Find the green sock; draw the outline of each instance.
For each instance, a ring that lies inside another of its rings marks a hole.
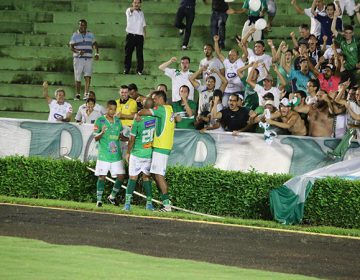
[[[98,179],[97,184],[97,201],[102,201],[102,196],[104,189],[105,185],[105,181],[103,180]]]
[[[161,196],[162,202],[163,200],[163,205],[170,205],[169,195],[167,192],[166,194],[162,194]]]
[[[120,190],[121,186],[123,182],[124,181],[121,181],[117,178],[114,185],[111,193],[111,197],[114,198],[115,198],[117,194]]]
[[[152,203],[152,185],[150,180],[148,181],[143,181],[143,186],[146,196],[146,200],[148,204]]]
[[[125,202],[126,204],[130,204],[131,202],[132,195],[135,189],[136,185],[136,181],[131,179],[130,180],[129,178],[127,187],[126,191],[126,195]]]

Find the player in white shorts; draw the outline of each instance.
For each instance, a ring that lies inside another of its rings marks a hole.
[[[144,116],[139,119],[134,121],[131,129],[126,158],[129,163],[129,177],[126,194],[125,204],[123,210],[129,211],[131,207],[131,201],[133,193],[135,189],[138,177],[142,172],[143,187],[145,191],[147,200],[146,205],[146,210],[154,210],[152,203],[152,187],[150,174],[150,170],[152,154],[152,147],[156,121],[155,117],[149,116]],[[153,104],[152,99],[148,98],[144,102],[144,108],[152,108]]]

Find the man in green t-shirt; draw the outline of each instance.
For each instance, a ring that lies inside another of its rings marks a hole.
[[[126,140],[121,133],[123,129],[120,119],[115,116],[117,105],[115,100],[111,100],[107,102],[107,113],[96,120],[94,126],[94,131],[95,139],[98,143],[98,156],[95,171],[95,175],[98,176],[97,187],[97,207],[102,207],[102,196],[105,184],[105,178],[110,170],[110,172],[112,177],[116,179],[114,186],[108,200],[113,204],[115,204],[115,197],[121,187],[124,177],[125,171],[122,159],[120,140]]]
[[[344,26],[344,30],[343,34],[339,34],[339,33],[336,29],[336,20],[339,15],[339,11],[335,11],[334,17],[332,23],[331,29],[335,38],[336,38],[336,42],[340,45],[341,50],[344,57],[344,66],[345,70],[342,74],[342,80],[350,79],[352,86],[356,84],[356,70],[360,68],[359,57],[360,59],[360,41],[354,37],[354,28],[350,25]]]
[[[152,187],[150,178],[150,171],[152,155],[152,149],[154,132],[155,130],[156,118],[151,116],[144,116],[138,121],[134,120],[131,132],[126,155],[126,159],[129,164],[129,178],[126,193],[126,201],[123,210],[129,211],[131,207],[131,199],[136,186],[136,182],[140,173],[142,173],[143,187],[145,191],[147,200],[146,205],[146,209],[151,211],[155,210],[152,204]],[[143,103],[143,107],[150,110],[153,106],[153,100],[150,98],[146,98]]]
[[[184,85],[182,85],[179,90],[181,100],[172,103],[172,107],[174,112],[176,125],[176,128],[191,129],[195,129],[194,125],[196,108],[196,103],[193,101],[188,99],[189,94],[190,90],[188,86]]]

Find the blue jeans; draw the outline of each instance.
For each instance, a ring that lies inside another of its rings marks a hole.
[[[225,33],[226,23],[228,16],[226,13],[221,12],[213,11],[211,17],[210,28],[212,38],[214,35],[218,35],[219,37],[219,45],[221,49],[225,48]]]

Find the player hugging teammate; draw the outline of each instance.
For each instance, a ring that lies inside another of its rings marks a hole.
[[[162,91],[156,91],[152,94],[153,99],[147,98],[144,102],[144,108],[135,116],[129,139],[126,159],[129,164],[129,178],[126,193],[125,205],[123,210],[129,211],[131,207],[131,201],[138,177],[142,173],[143,188],[146,194],[146,210],[154,210],[152,203],[152,196],[151,173],[163,195],[161,196],[164,207],[159,211],[170,212],[171,208],[169,198],[168,187],[165,178],[167,163],[173,144],[174,130],[175,126],[173,110],[171,106],[166,104],[166,94]],[[104,190],[105,178],[109,170],[113,178],[117,178],[114,186],[108,200],[115,205],[115,196],[119,191],[125,175],[119,140],[127,140],[122,134],[122,127],[120,119],[115,116],[116,108],[116,101],[109,101],[107,105],[107,114],[96,120],[94,128],[95,132],[95,140],[99,142],[98,157],[95,175],[99,176],[97,186],[97,206],[102,207],[102,195]]]

